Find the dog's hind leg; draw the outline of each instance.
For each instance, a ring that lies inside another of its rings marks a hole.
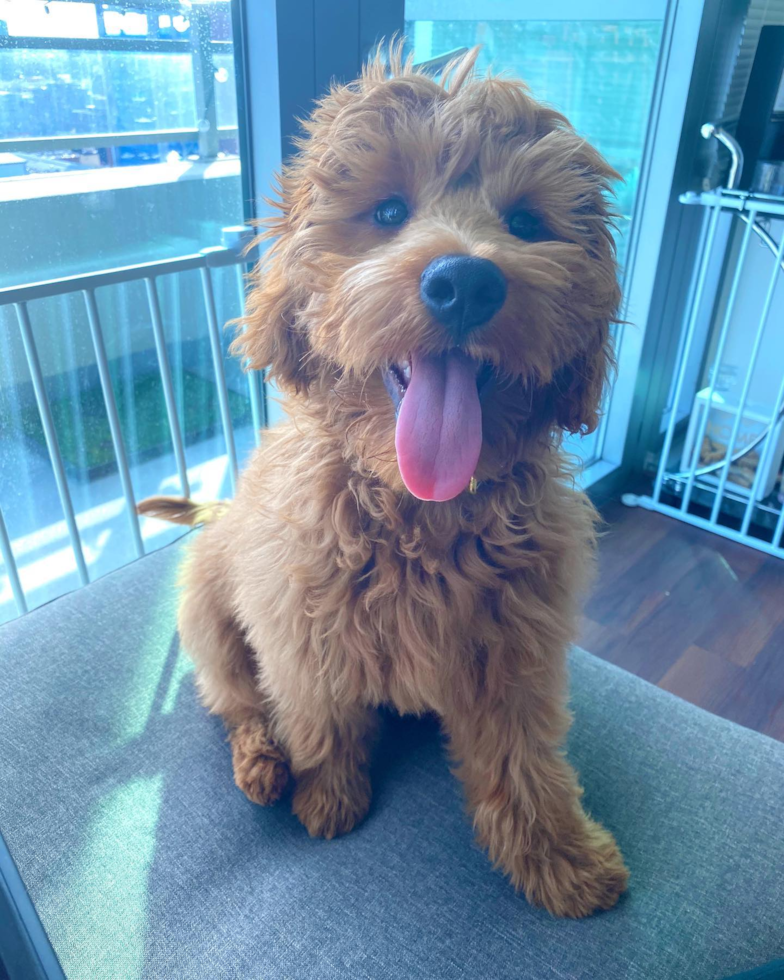
[[[289,771],[284,753],[274,739],[265,697],[258,682],[255,659],[232,615],[225,592],[226,586],[219,555],[213,552],[208,530],[193,545],[182,575],[183,592],[178,619],[183,645],[196,665],[196,681],[201,700],[210,711],[221,716],[228,727],[231,744],[235,782],[251,801],[265,806],[280,797],[288,781]]]

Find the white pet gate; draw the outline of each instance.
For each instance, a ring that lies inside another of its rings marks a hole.
[[[716,137],[729,148],[733,158],[727,189],[681,195],[682,205],[703,208],[704,214],[669,403],[669,414],[654,487],[651,496],[625,495],[624,502],[660,512],[779,557],[784,557],[784,482],[781,471],[784,448],[784,288],[784,197],[734,190],[743,163],[739,145],[722,130],[706,124],[701,134]]]

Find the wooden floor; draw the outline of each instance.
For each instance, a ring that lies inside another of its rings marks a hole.
[[[584,648],[710,711],[784,741],[784,561],[689,526],[668,517],[612,502],[602,509],[608,526],[600,544],[599,573],[594,591],[586,605],[580,643]]]

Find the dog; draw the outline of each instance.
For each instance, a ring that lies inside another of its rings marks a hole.
[[[561,436],[596,429],[603,386],[612,366],[611,326],[620,303],[608,194],[616,173],[558,112],[534,100],[520,81],[475,75],[476,49],[446,68],[440,83],[413,68],[398,45],[368,63],[357,82],[333,86],[308,119],[295,156],[279,178],[278,212],[266,232],[274,240],[256,271],[234,350],[252,370],[268,370],[286,396],[287,421],[265,434],[229,506],[153,497],[139,512],[206,527],[192,543],[183,569],[178,629],[195,666],[201,700],[228,725],[237,787],[259,805],[271,804],[293,780],[292,808],[311,835],[329,838],[349,831],[367,814],[371,796],[369,761],[380,705],[415,714],[435,712],[441,720],[481,846],[529,901],[557,916],[579,917],[614,906],[629,876],[612,835],[583,812],[579,783],[562,750],[568,728],[566,656],[593,561],[596,513],[572,480]]]

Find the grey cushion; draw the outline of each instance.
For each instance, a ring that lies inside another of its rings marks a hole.
[[[285,802],[265,810],[250,803],[233,785],[229,752],[219,720],[207,716],[196,701],[189,664],[177,647],[173,582],[181,548],[174,545],[0,629],[0,826],[66,973],[71,978],[375,978],[589,978],[593,980],[716,980],[784,953],[783,844],[784,746],[712,716],[578,650],[572,660],[574,728],[569,752],[584,781],[588,809],[616,833],[632,872],[631,889],[615,910],[581,921],[558,921],[517,897],[476,846],[434,722],[389,718],[375,765],[373,808],[361,828],[332,843],[309,839]]]

